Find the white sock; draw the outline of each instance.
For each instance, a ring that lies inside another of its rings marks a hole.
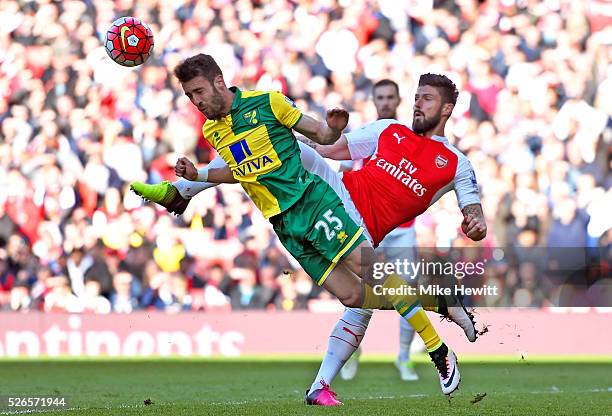
[[[219,185],[216,183],[204,182],[192,181],[182,178],[172,183],[177,189],[181,196],[186,199],[190,199],[200,192],[204,190]]]
[[[342,316],[333,329],[329,337],[328,348],[315,379],[310,388],[310,391],[319,390],[325,384],[330,385],[348,359],[356,351],[362,340],[372,315],[373,311],[368,309],[351,308],[347,308]]]
[[[405,319],[401,318],[400,321],[400,338],[399,342],[400,346],[399,351],[399,361],[410,361],[410,349],[415,333],[414,329]]]
[[[216,183],[204,182],[192,181],[182,178],[172,183],[177,189],[182,197],[186,199],[190,199],[196,195],[200,192],[204,190],[219,185]],[[209,168],[220,168],[226,166],[225,162],[220,156],[216,156],[207,166]]]

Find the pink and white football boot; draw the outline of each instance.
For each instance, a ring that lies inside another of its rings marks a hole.
[[[307,405],[330,406],[338,406],[343,404],[342,402],[336,399],[336,393],[329,388],[331,387],[322,380],[320,381],[322,388],[312,391],[307,390],[305,396],[305,402]]]

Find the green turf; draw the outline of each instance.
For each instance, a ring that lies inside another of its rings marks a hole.
[[[340,408],[305,407],[302,403],[303,394],[318,366],[316,361],[282,362],[177,360],[99,361],[40,361],[0,361],[0,415],[9,414],[6,404],[7,396],[23,396],[58,395],[67,397],[70,411],[54,411],[47,414],[90,415],[282,415],[339,414],[354,415],[546,415],[612,415],[612,363],[533,363],[529,361],[510,363],[465,363],[461,366],[462,380],[459,392],[449,401],[440,392],[433,368],[429,363],[417,364],[417,370],[423,379],[419,382],[400,382],[391,363],[363,363],[357,378],[353,382],[335,381],[334,388],[345,405]],[[488,393],[479,403],[470,403],[476,393]],[[143,405],[144,399],[152,399],[153,405]]]

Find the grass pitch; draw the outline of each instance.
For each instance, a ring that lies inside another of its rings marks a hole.
[[[337,379],[333,387],[346,405],[338,408],[307,407],[302,403],[304,392],[318,369],[318,360],[285,361],[239,360],[45,360],[0,360],[0,415],[16,414],[89,415],[286,415],[504,415],[612,415],[612,362],[537,362],[513,359],[508,362],[460,362],[462,381],[459,390],[450,401],[441,394],[433,366],[421,357],[417,370],[422,379],[418,382],[401,382],[391,362],[363,362],[356,379],[350,383]],[[65,396],[68,404],[64,410],[7,408],[7,398],[13,396]],[[476,402],[476,397],[485,393],[484,397]]]

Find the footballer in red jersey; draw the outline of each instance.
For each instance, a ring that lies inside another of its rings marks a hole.
[[[479,192],[474,172],[468,159],[443,136],[445,124],[456,101],[457,93],[455,86],[448,78],[438,75],[427,74],[421,77],[415,98],[414,114],[412,129],[393,119],[382,119],[342,136],[336,144],[329,146],[313,146],[321,155],[333,159],[348,159],[357,160],[369,158],[360,170],[343,173],[341,185],[337,178],[309,149],[302,149],[304,166],[330,183],[343,199],[350,214],[352,203],[360,215],[374,245],[378,245],[391,232],[397,232],[403,221],[410,222],[451,189],[455,191],[459,206],[465,216],[461,228],[468,237],[476,241],[486,237],[486,226],[480,203]],[[370,320],[373,311],[355,308],[347,308],[330,335],[326,354],[309,391],[315,391],[322,385],[329,387],[341,368],[358,349]],[[455,320],[464,330],[470,341],[475,341],[477,334],[471,320]],[[323,402],[317,403],[316,398],[309,403],[327,405]],[[403,250],[410,251],[407,244]],[[315,159],[310,164],[306,159]]]
[[[406,126],[395,120],[383,119],[369,124],[353,132],[346,134],[350,154],[352,159],[370,158],[360,170],[343,173],[342,179],[372,238],[374,244],[378,245],[386,235],[400,224],[413,219],[422,213],[448,191],[454,190],[457,196],[460,208],[480,203],[479,192],[474,172],[470,163],[464,155],[441,136],[426,137],[418,135]]]

